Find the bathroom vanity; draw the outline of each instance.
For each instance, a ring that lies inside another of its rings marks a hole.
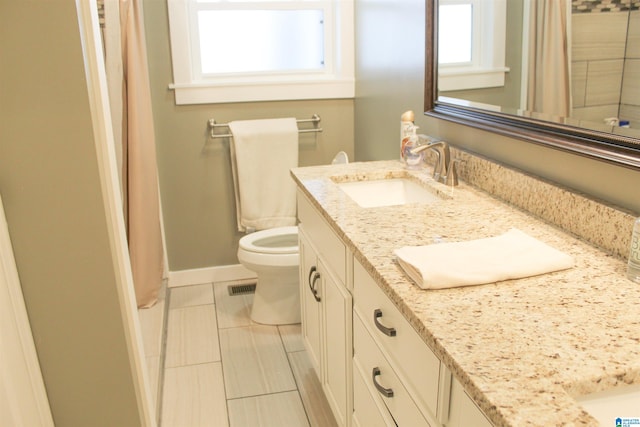
[[[434,182],[426,171],[405,171],[397,160],[292,169],[292,176],[298,186],[298,214],[300,222],[300,282],[303,340],[339,426],[444,426],[599,425],[577,402],[576,397],[625,384],[640,383],[640,321],[629,301],[640,302],[640,286],[624,279],[625,263],[621,257],[627,232],[630,236],[633,216],[526,177],[473,158],[465,158],[466,176],[481,184],[484,173],[506,173],[505,185],[517,185],[517,204],[532,204],[545,212],[536,216],[496,198],[505,196],[503,187],[490,194],[462,181],[457,188]],[[410,281],[394,260],[393,250],[403,246],[424,245],[442,241],[462,241],[498,235],[514,227],[574,257],[575,268],[544,275],[478,286],[424,291]],[[416,182],[436,196],[436,202],[363,207],[339,187],[340,182],[400,178]],[[572,215],[567,206],[595,229],[589,238],[594,242],[609,241],[615,246],[603,249],[575,237],[544,216],[557,216],[565,220]],[[486,181],[494,185],[500,181],[495,175]],[[618,238],[613,239],[612,231],[619,230]]]

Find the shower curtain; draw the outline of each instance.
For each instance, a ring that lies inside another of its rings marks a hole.
[[[527,110],[531,112],[542,113],[564,118],[570,116],[571,109],[570,42],[570,3],[566,0],[530,0],[529,55],[527,102]]]
[[[164,269],[164,249],[162,239],[155,142],[142,11],[142,0],[102,0],[104,4],[104,29],[105,61],[118,163],[131,266],[138,307],[150,307],[157,301],[162,284]]]

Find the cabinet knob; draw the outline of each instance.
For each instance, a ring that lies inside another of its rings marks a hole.
[[[380,375],[381,373],[380,369],[378,367],[374,367],[372,371],[372,380],[377,390],[384,396],[388,398],[390,398],[394,396],[394,391],[390,388],[385,388],[378,383],[376,377]]]
[[[391,327],[387,327],[381,324],[378,320],[378,318],[382,317],[382,311],[379,309],[375,309],[374,312],[374,323],[375,325],[381,332],[390,337],[392,337],[396,336],[396,332],[395,328]]]

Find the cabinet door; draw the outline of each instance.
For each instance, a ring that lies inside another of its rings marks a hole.
[[[452,382],[451,389],[449,413],[449,419],[446,424],[447,427],[463,427],[467,426],[488,427],[493,426],[487,419],[482,412],[474,403],[464,390],[461,384],[454,378]]]
[[[310,360],[319,378],[322,379],[322,366],[321,349],[322,327],[322,312],[321,307],[322,281],[318,269],[316,253],[303,230],[302,224],[299,228],[300,280],[301,320],[301,330],[304,343]]]
[[[324,316],[325,322],[324,328],[325,338],[325,374],[324,379],[325,393],[340,426],[350,425],[352,408],[352,359],[353,350],[352,341],[352,296],[327,268],[320,257],[319,266],[322,279]]]

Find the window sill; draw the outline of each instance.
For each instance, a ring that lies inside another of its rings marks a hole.
[[[353,98],[355,94],[355,84],[354,79],[315,80],[291,81],[265,84],[265,83],[228,82],[219,84],[204,83],[200,84],[170,84],[169,88],[175,91],[176,105],[219,103],[248,102],[294,100],[325,99],[334,99]]]
[[[439,70],[438,87],[439,91],[447,91],[486,88],[491,87],[499,87],[504,86],[505,74],[510,70],[506,66],[493,69],[484,69],[460,71],[449,71]]]

